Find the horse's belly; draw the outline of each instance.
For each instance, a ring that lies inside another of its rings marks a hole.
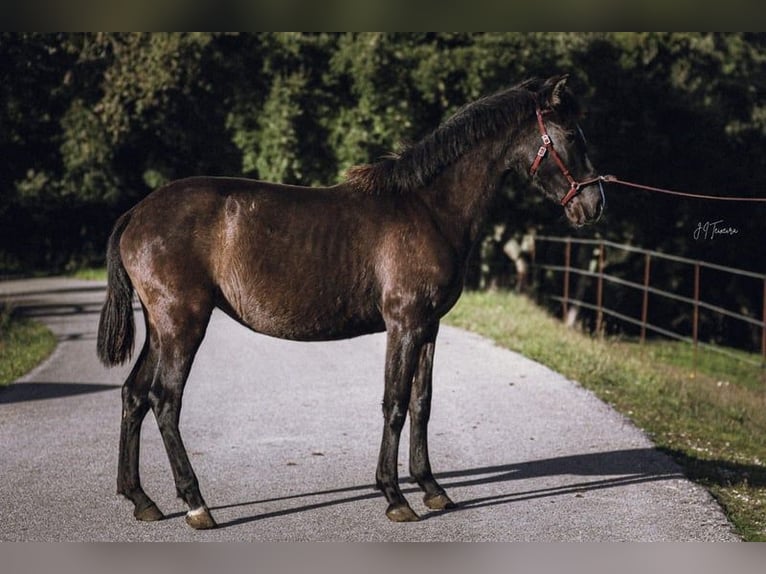
[[[221,307],[235,318],[256,332],[280,338],[303,341],[339,340],[384,331],[385,325],[372,296],[350,292],[346,295],[339,295],[307,286],[302,289],[265,289],[261,292],[227,293],[223,290],[226,301]]]
[[[299,341],[326,341],[350,338],[367,334],[384,331],[385,326],[381,318],[377,320],[338,316],[334,318],[326,317],[297,317],[288,315],[279,317],[258,317],[249,319],[244,323],[257,332],[276,337]]]

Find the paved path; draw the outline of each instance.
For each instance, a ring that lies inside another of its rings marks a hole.
[[[414,509],[425,518],[417,524],[392,524],[384,517],[385,501],[372,487],[380,435],[384,336],[379,335],[332,343],[293,343],[255,335],[220,314],[215,314],[188,383],[180,426],[205,495],[221,528],[200,533],[187,528],[153,416],[147,416],[142,445],[142,475],[146,490],[170,518],[156,524],[134,522],[131,505],[114,494],[120,410],[120,386],[130,367],[106,370],[95,359],[95,337],[104,284],[65,279],[43,279],[0,283],[0,298],[11,296],[29,314],[48,324],[60,341],[51,358],[0,395],[0,540],[52,541],[57,540],[164,540],[587,541],[719,541],[736,539],[721,511],[704,490],[683,479],[677,467],[621,416],[574,383],[540,365],[464,331],[443,327],[437,346],[434,406],[430,430],[433,467],[460,509],[446,513],[428,513],[410,484],[405,489]],[[405,463],[407,440],[405,433],[399,460]]]

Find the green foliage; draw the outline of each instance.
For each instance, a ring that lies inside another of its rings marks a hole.
[[[243,148],[243,168],[246,173],[255,172],[263,179],[289,183],[300,182],[302,178],[302,158],[297,156],[299,136],[296,129],[297,122],[302,113],[298,98],[306,83],[306,79],[299,71],[286,77],[282,76],[276,77],[264,105],[258,121],[258,129],[250,140],[252,149]],[[255,142],[261,143],[256,149]]]

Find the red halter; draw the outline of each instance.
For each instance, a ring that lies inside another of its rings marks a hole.
[[[537,121],[543,144],[539,149],[530,169],[530,175],[534,176],[538,170],[542,161],[549,151],[561,172],[570,184],[570,188],[560,202],[563,207],[574,197],[580,192],[581,188],[601,180],[600,176],[580,182],[576,181],[555,149],[552,141],[547,131],[543,118],[543,112],[539,107],[536,110]]]

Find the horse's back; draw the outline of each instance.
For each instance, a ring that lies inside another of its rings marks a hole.
[[[221,253],[233,239],[243,239],[243,233],[258,232],[259,227],[268,231],[281,226],[280,219],[296,203],[304,203],[312,196],[321,202],[320,195],[327,197],[326,188],[310,188],[283,185],[242,178],[204,177],[192,177],[171,182],[148,195],[129,212],[130,221],[122,237],[122,251],[129,254],[162,256],[166,260],[173,256],[185,259],[184,255],[206,261],[212,274]]]

